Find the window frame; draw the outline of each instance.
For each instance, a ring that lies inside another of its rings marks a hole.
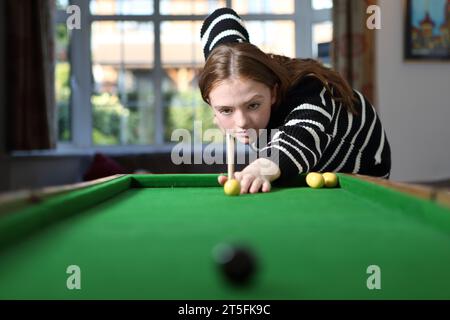
[[[78,153],[82,150],[93,152],[93,150],[111,153],[146,153],[169,152],[176,143],[164,143],[164,129],[162,83],[163,70],[161,60],[161,52],[160,31],[161,23],[168,21],[202,21],[205,15],[164,15],[159,13],[159,0],[153,0],[153,14],[145,15],[92,15],[90,11],[90,0],[70,0],[68,5],[76,5],[80,7],[81,21],[81,29],[72,29],[69,47],[69,62],[71,66],[70,82],[71,88],[70,108],[71,118],[71,142],[58,141],[55,153]],[[152,79],[155,95],[154,99],[155,115],[155,143],[151,145],[129,145],[97,146],[92,144],[92,110],[91,97],[93,89],[92,77],[91,46],[91,26],[94,21],[129,21],[152,22],[154,33],[154,67]],[[316,10],[312,8],[312,0],[294,0],[294,14],[242,14],[241,17],[246,21],[258,21],[285,20],[294,22],[295,42],[295,51],[296,57],[311,58],[313,53],[312,32],[313,24],[327,21],[331,21],[331,9]],[[56,23],[64,23],[69,15],[63,10],[58,10],[56,14]],[[232,0],[226,0],[226,6],[231,8]]]

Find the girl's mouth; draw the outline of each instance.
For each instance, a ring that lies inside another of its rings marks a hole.
[[[243,136],[249,136],[250,134],[249,130],[238,130],[240,131],[235,131],[236,135]]]

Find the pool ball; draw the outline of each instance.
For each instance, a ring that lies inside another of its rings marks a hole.
[[[227,281],[229,283],[236,286],[248,286],[256,272],[257,267],[256,258],[250,249],[244,247],[225,244],[220,244],[214,250],[215,261],[219,268],[223,276]]]
[[[226,195],[235,196],[240,194],[240,183],[238,180],[234,179],[229,179],[231,180],[227,180],[224,185],[224,192]]]
[[[325,187],[330,188],[336,187],[338,183],[338,178],[336,174],[331,172],[326,172],[322,174],[322,175],[324,179],[324,183]]]
[[[323,176],[319,173],[315,172],[310,172],[312,173],[308,173],[306,177],[306,183],[312,188],[322,188],[324,184],[324,180]]]

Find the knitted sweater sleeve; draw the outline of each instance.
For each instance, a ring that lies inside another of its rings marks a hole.
[[[313,80],[310,84],[300,90],[294,90],[280,107],[285,108],[290,111],[283,121],[282,125],[276,128],[276,132],[272,137],[266,147],[260,150],[260,157],[268,158],[278,164],[281,172],[280,180],[290,179],[301,173],[306,173],[316,165],[332,139],[332,135],[330,131],[331,124],[336,108],[335,103],[328,93],[323,85],[319,81]]]

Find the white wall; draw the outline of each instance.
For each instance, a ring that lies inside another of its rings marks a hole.
[[[450,63],[438,62],[404,62],[403,57],[403,33],[404,1],[379,0],[382,16],[382,29],[376,31],[377,45],[377,70],[378,108],[390,142],[392,153],[392,179],[402,181],[420,181],[450,178]]]

